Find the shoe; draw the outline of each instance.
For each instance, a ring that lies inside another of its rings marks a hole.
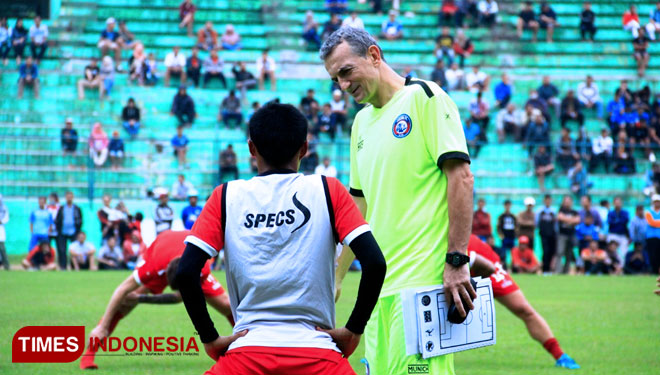
[[[565,353],[556,361],[555,367],[562,367],[568,369],[579,369],[580,367],[572,358]]]
[[[93,352],[90,348],[87,348],[82,357],[81,356],[80,366],[79,366],[81,370],[93,370],[98,369],[98,367],[94,362],[95,354],[94,350]]]

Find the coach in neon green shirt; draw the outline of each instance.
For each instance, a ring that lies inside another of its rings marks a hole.
[[[350,158],[350,191],[369,223],[387,261],[388,270],[378,304],[365,331],[366,356],[372,374],[380,375],[417,374],[454,374],[453,359],[450,355],[423,360],[420,355],[406,356],[400,292],[408,288],[444,284],[447,294],[457,301],[461,296],[471,310],[471,299],[476,296],[469,282],[468,264],[457,266],[445,265],[446,253],[452,252],[466,253],[471,230],[473,177],[470,171],[467,147],[457,107],[447,94],[433,82],[403,78],[387,65],[378,44],[366,31],[352,28],[342,28],[330,36],[321,48],[320,55],[331,78],[358,102],[368,104],[357,114],[352,128]],[[352,258],[348,251],[341,255],[337,273],[338,289]],[[459,312],[465,316],[462,306],[458,302]]]

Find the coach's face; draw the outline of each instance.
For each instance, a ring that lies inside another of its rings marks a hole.
[[[377,46],[371,46],[368,51],[367,55],[361,56],[355,54],[348,43],[344,41],[336,47],[330,55],[325,59],[325,68],[330,75],[333,81],[337,82],[342,90],[348,93],[359,103],[366,103],[374,96],[379,77],[379,72],[378,68],[382,62]]]

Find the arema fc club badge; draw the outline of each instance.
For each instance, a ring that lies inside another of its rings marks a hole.
[[[411,132],[412,126],[412,122],[410,117],[406,114],[400,114],[394,122],[392,130],[393,134],[396,138],[403,138],[407,136]]]

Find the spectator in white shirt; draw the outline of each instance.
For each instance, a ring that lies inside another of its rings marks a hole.
[[[505,139],[506,135],[510,134],[514,134],[514,138],[516,142],[520,142],[525,132],[525,128],[528,120],[525,112],[519,109],[516,109],[515,104],[509,103],[506,108],[499,111],[496,117],[496,128],[499,142],[502,143]]]
[[[328,177],[331,177],[336,178],[337,176],[337,171],[335,167],[331,165],[330,166],[330,161],[329,157],[324,157],[322,162],[323,163],[318,165],[315,169],[315,170],[314,174],[321,175]]]
[[[37,66],[43,58],[44,55],[47,48],[47,41],[49,33],[47,25],[41,23],[41,17],[37,15],[34,19],[34,24],[30,27],[29,32],[30,45],[32,56],[35,60]]]
[[[609,168],[613,153],[613,139],[609,136],[609,132],[607,128],[601,128],[601,135],[593,140],[592,145],[593,156],[590,161],[588,169],[589,173],[592,173],[601,161],[604,163],[606,173],[609,173]]]
[[[170,85],[169,84],[170,76],[179,76],[181,84],[185,84],[186,80],[186,74],[185,70],[186,64],[186,59],[184,55],[180,53],[180,49],[178,46],[174,46],[173,51],[166,55],[164,63],[166,68],[166,71],[164,79],[164,83],[166,87]]]
[[[333,94],[333,98],[330,103],[331,111],[331,121],[332,123],[331,128],[337,129],[337,126],[340,125],[342,130],[346,130],[347,118],[347,104],[343,97],[341,90],[334,90]],[[334,133],[330,135],[334,140]]]
[[[343,20],[342,27],[351,27],[355,28],[364,29],[364,25],[363,21],[358,15],[356,11],[352,11],[349,17],[348,17]]]
[[[465,79],[467,89],[471,92],[474,93],[481,91],[485,91],[488,89],[489,81],[489,76],[485,72],[481,71],[479,65],[474,65],[472,71],[466,74]]]
[[[76,272],[82,269],[87,269],[95,271],[97,267],[95,259],[95,248],[90,242],[86,241],[86,236],[85,232],[81,231],[77,234],[76,241],[71,243],[69,247],[69,251],[73,268]]]
[[[496,1],[492,0],[481,0],[478,4],[479,18],[479,22],[482,26],[491,27],[496,23],[496,18],[498,11],[498,5]]]
[[[599,94],[599,90],[597,85],[593,81],[593,77],[589,75],[586,77],[586,81],[579,84],[577,89],[578,99],[583,106],[589,109],[594,109],[597,111],[597,115],[600,120],[603,116],[603,105],[602,100]]]
[[[176,182],[172,186],[172,199],[177,200],[186,200],[188,196],[189,191],[193,190],[195,188],[191,182],[185,180],[185,176],[183,174],[179,174]]]
[[[264,82],[266,79],[270,80],[271,86],[271,91],[276,91],[276,79],[275,74],[276,64],[274,59],[268,55],[269,51],[270,50],[266,49],[262,51],[262,56],[257,59],[256,64],[256,69],[258,73],[259,77],[259,86],[260,90],[264,90]]]
[[[464,87],[464,83],[465,75],[463,70],[459,68],[458,63],[455,62],[451,64],[450,69],[445,71],[445,77],[447,81],[448,88],[451,92],[451,90],[459,90]]]

